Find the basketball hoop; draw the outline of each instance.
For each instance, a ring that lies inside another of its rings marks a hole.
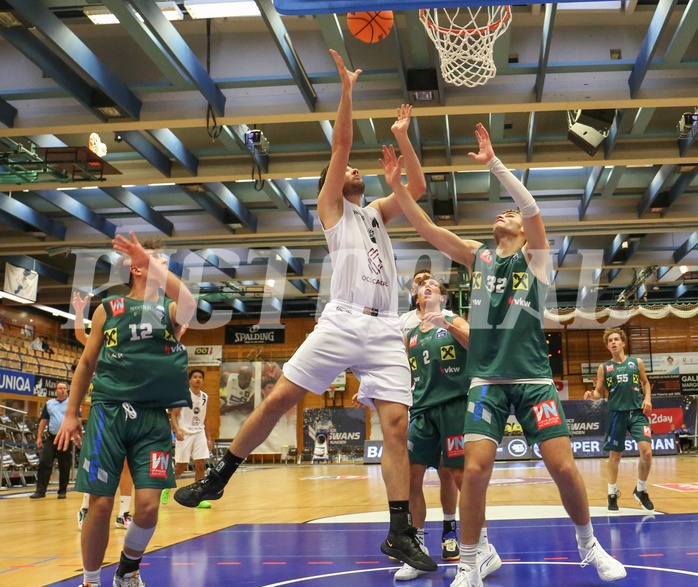
[[[439,52],[442,76],[446,82],[460,86],[473,87],[484,84],[497,74],[493,56],[494,42],[506,31],[511,22],[511,6],[499,6],[441,9],[420,9],[420,19]],[[462,21],[470,15],[466,24],[455,24],[460,15]],[[439,22],[440,18],[446,26],[441,26]]]

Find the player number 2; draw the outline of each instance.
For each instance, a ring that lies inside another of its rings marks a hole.
[[[143,323],[141,324],[130,324],[129,327],[131,331],[131,336],[130,340],[133,341],[148,339],[152,338],[152,325],[149,323]]]
[[[428,350],[424,350],[423,353],[423,361],[425,365],[430,363],[429,355],[429,351]]]

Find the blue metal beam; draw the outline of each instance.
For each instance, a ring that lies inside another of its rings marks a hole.
[[[270,184],[272,189],[277,189],[286,201],[296,213],[309,230],[313,230],[314,219],[307,206],[302,201],[300,197],[288,181],[284,180],[270,180],[265,183]]]
[[[446,161],[449,166],[452,164],[451,136],[449,117],[447,113],[443,118],[443,122],[444,142],[446,153]],[[491,176],[494,174],[490,174]]]
[[[100,189],[112,198],[125,206],[142,218],[151,225],[168,236],[172,236],[173,232],[173,224],[162,215],[149,206],[137,196],[127,189],[120,187],[105,187]]]
[[[677,299],[681,298],[688,290],[688,287],[683,283],[682,283],[677,286],[675,290],[674,297]]]
[[[643,81],[651,65],[654,56],[661,42],[663,37],[669,29],[670,19],[672,13],[677,3],[677,0],[659,0],[657,7],[651,22],[646,36],[641,47],[637,58],[628,80],[631,98],[636,98],[640,90]]]
[[[660,215],[662,218],[666,216],[670,208],[678,197],[682,195],[693,181],[698,175],[698,166],[695,166],[694,170],[689,173],[681,173],[673,185],[668,191],[666,206],[666,208]]]
[[[647,211],[651,208],[652,204],[660,193],[665,187],[672,174],[676,171],[677,165],[673,164],[665,164],[660,167],[651,182],[642,199],[638,204],[637,208],[638,212],[638,218],[642,218]]]
[[[657,108],[643,107],[638,109],[636,116],[635,116],[630,134],[632,136],[642,136],[645,132]]]
[[[147,131],[155,140],[189,171],[192,175],[197,176],[199,161],[185,146],[177,136],[169,129],[164,128]]]
[[[493,142],[496,143],[503,140],[504,136],[505,114],[503,113],[490,113],[489,116],[488,131]]]
[[[110,238],[114,238],[116,234],[116,226],[112,223],[93,211],[77,200],[63,191],[55,190],[33,190],[34,193],[51,204],[68,213]]]
[[[332,145],[333,129],[332,125],[329,120],[320,120],[319,122],[321,129],[327,140],[330,145]]]
[[[621,269],[619,268],[613,268],[608,271],[607,280],[609,284],[614,280],[616,276],[620,273]]]
[[[610,170],[602,191],[601,196],[602,199],[606,199],[611,198],[616,189],[627,166],[613,166]]]
[[[299,277],[303,275],[304,259],[299,257],[294,257],[290,250],[286,246],[275,248],[271,250],[277,254],[287,263],[289,268]]]
[[[0,256],[0,262],[7,262],[21,268],[34,271],[38,274],[49,278],[60,283],[67,284],[70,278],[69,275],[56,268],[25,255]]]
[[[166,155],[155,146],[139,131],[122,131],[116,133],[128,144],[135,150],[158,171],[168,178],[171,177],[172,162]]]
[[[238,222],[255,233],[257,226],[257,218],[248,211],[241,202],[226,186],[221,183],[215,182],[203,184],[212,193],[236,216]]]
[[[263,19],[277,46],[306,103],[311,111],[315,112],[318,97],[299,58],[284,24],[275,8],[272,0],[255,0]]]
[[[231,279],[236,279],[237,272],[234,267],[229,267],[226,265],[221,263],[219,256],[211,249],[202,249],[194,252],[198,255],[207,262],[207,263],[223,273]]]
[[[250,129],[245,125],[223,125],[219,138],[224,145],[233,153],[246,153],[250,154],[264,174],[268,172],[269,160],[269,155],[250,150],[247,145],[246,133]]]
[[[673,267],[674,266],[662,266],[658,268],[656,272],[656,276],[657,280],[659,280],[670,271]]]
[[[554,25],[557,8],[557,4],[545,4],[545,12],[544,25],[542,33],[542,39],[535,85],[536,100],[540,102],[542,98],[547,70],[552,39]]]
[[[137,120],[140,114],[141,102],[96,56],[58,17],[39,0],[7,0],[17,14],[33,25],[63,54],[64,58],[73,63],[106,94],[121,111],[125,115]]]
[[[534,148],[535,136],[536,119],[537,111],[530,111],[529,116],[527,135],[526,158],[527,163],[532,161]]]
[[[563,243],[558,252],[558,267],[562,267],[565,258],[569,251],[572,242],[573,236],[564,236]]]
[[[81,77],[70,68],[30,30],[18,27],[8,28],[0,28],[0,34],[72,96],[102,121],[107,122],[109,118],[94,106],[101,103],[103,105],[109,101],[105,96],[95,90]]]
[[[299,279],[289,279],[288,282],[290,283],[297,289],[302,293],[306,293],[306,285],[304,281]]]
[[[336,51],[342,58],[347,68],[351,71],[355,70],[350,54],[346,48],[344,34],[337,14],[324,14],[314,16],[319,25],[321,33],[328,47]]]
[[[162,45],[174,61],[187,75],[212,107],[215,113],[220,116],[224,116],[226,98],[171,22],[169,22],[155,2],[151,0],[129,0],[134,8],[140,13],[149,29]]]
[[[378,147],[379,145],[374,124],[372,118],[360,119],[355,121],[363,140],[364,144],[368,147]]]
[[[0,98],[0,123],[9,128],[13,127],[15,117],[17,113],[17,109],[10,104],[6,101]]]
[[[584,218],[594,192],[597,187],[604,168],[600,166],[596,167],[593,167],[590,174],[578,209],[580,222]]]
[[[681,20],[667,49],[664,54],[664,62],[674,64],[680,63],[687,51],[698,30],[698,0],[689,0],[684,10]]]
[[[677,248],[673,255],[673,260],[676,265],[689,253],[698,246],[698,231],[692,233],[688,239],[681,245]]]
[[[604,158],[608,160],[611,156],[614,149],[618,137],[619,129],[621,123],[625,112],[623,109],[617,109],[613,122],[609,130],[608,135],[604,143]]]
[[[695,134],[689,134],[689,136],[678,139],[679,152],[680,156],[684,156],[693,144],[695,139]]]
[[[21,221],[32,226],[38,230],[61,240],[65,240],[66,230],[65,226],[55,222],[46,216],[14,198],[10,197],[4,193],[0,193],[0,210]]]
[[[0,210],[0,222],[18,231],[23,232],[29,233],[34,230],[31,226],[19,219],[15,217]]]
[[[455,173],[452,172],[448,174],[447,184],[448,188],[448,194],[452,202],[453,208],[453,216],[454,224],[458,225],[459,221],[458,200],[457,185],[456,180]]]
[[[235,229],[234,224],[239,224],[238,220],[230,210],[222,206],[218,200],[213,196],[209,195],[207,188],[202,184],[185,184],[180,187],[188,196],[213,218],[228,228],[231,232],[235,233]]]

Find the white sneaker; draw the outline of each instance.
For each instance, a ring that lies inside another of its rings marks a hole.
[[[415,568],[406,563],[404,563],[402,567],[396,572],[394,578],[398,581],[407,581],[415,579],[423,574],[427,573],[426,572]]]
[[[147,587],[147,585],[141,580],[139,571],[135,571],[131,573],[127,573],[122,577],[117,577],[115,574],[113,581],[113,587]]]
[[[494,546],[490,543],[488,546],[488,550],[484,551],[479,550],[477,554],[477,565],[481,579],[485,579],[488,575],[501,567],[502,563],[501,559]]]
[[[595,567],[601,580],[609,582],[618,580],[626,577],[627,573],[623,565],[618,561],[610,556],[601,546],[595,537],[587,549],[579,546],[579,554],[582,559],[581,564],[581,568],[590,565]]]
[[[478,571],[460,562],[454,581],[451,583],[451,587],[483,587],[482,580]]]

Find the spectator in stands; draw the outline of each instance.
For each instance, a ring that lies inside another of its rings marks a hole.
[[[44,498],[53,469],[54,458],[58,460],[59,476],[58,499],[65,499],[69,480],[72,451],[72,443],[64,450],[59,450],[53,442],[59,430],[65,416],[67,405],[68,388],[66,383],[60,381],[56,388],[56,398],[48,401],[45,405],[42,413],[38,429],[36,441],[37,446],[43,450],[37,476],[37,482],[36,491],[30,497],[31,499]],[[48,435],[44,444],[43,435],[48,426]]]
[[[678,437],[679,446],[682,452],[689,450],[693,447],[693,438],[691,438],[692,432],[688,428],[684,422],[681,426],[676,432]]]
[[[39,351],[43,351],[43,344],[41,338],[42,337],[37,337],[28,345],[28,349],[31,350]]]

